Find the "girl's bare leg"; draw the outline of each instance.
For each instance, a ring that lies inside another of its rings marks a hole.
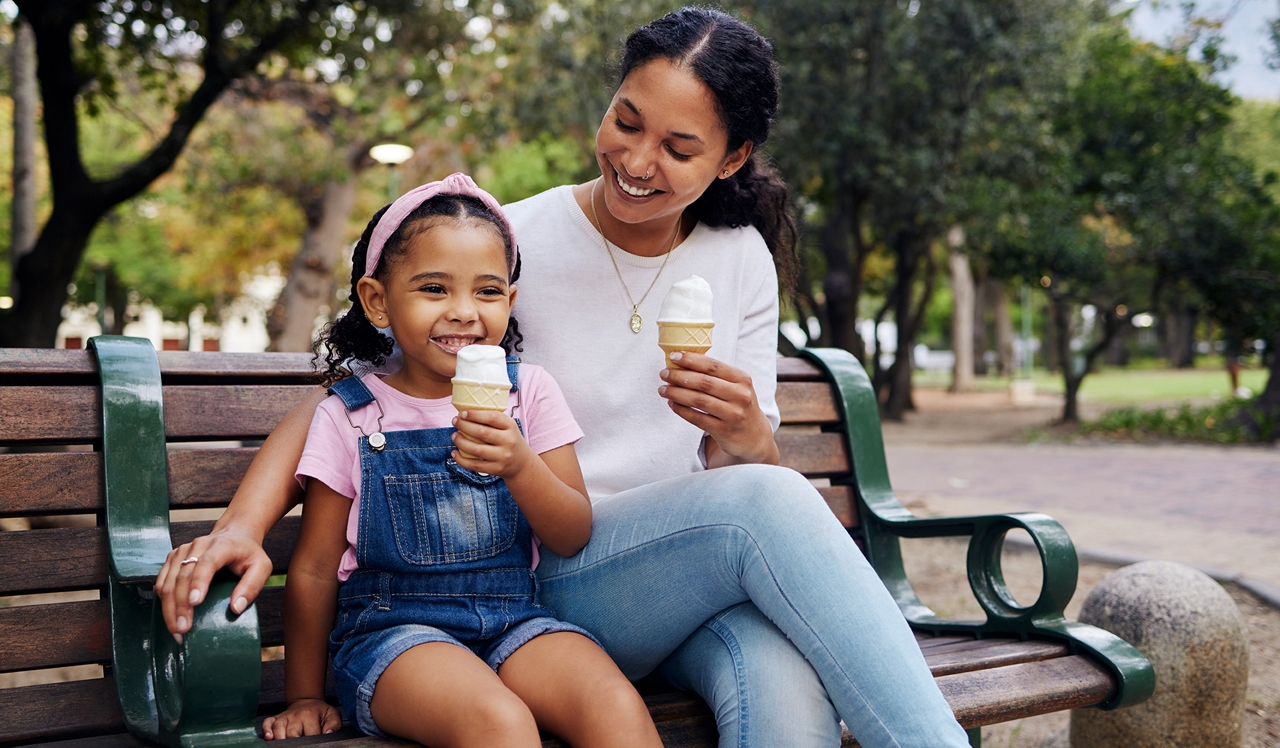
[[[538,748],[541,744],[533,713],[485,663],[468,650],[450,643],[433,642],[414,647],[395,659],[379,678],[371,704],[373,719],[382,731],[436,748]]]
[[[588,638],[572,632],[557,632],[537,637],[520,648],[503,663],[498,673],[504,684],[528,706],[540,727],[556,735],[577,748],[662,748],[662,743],[642,698],[605,652]]]

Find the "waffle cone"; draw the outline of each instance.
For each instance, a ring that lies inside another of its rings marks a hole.
[[[511,389],[510,385],[477,383],[454,380],[452,384],[452,403],[458,411],[469,410],[505,411],[508,404],[508,395]]]
[[[659,345],[666,355],[666,368],[682,368],[671,361],[671,354],[677,352],[707,353],[711,346],[713,323],[669,322],[658,321]]]

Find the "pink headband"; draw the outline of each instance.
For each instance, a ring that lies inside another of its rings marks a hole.
[[[502,222],[514,245],[509,272],[514,273],[516,263],[515,236],[510,224],[497,200],[476,185],[471,178],[461,173],[454,173],[443,180],[422,185],[399,197],[381,217],[372,234],[366,257],[364,277],[372,276],[387,241],[409,215],[426,201],[438,195],[457,195],[477,198],[487,206]]]

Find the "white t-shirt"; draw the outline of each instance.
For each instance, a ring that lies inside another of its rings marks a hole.
[[[523,266],[513,313],[525,338],[523,360],[545,367],[559,385],[585,437],[575,445],[592,501],[624,490],[704,469],[699,453],[703,432],[676,415],[658,393],[665,356],[657,343],[657,318],[663,299],[674,283],[695,274],[707,280],[713,290],[715,327],[709,355],[745,371],[752,379],[759,403],[775,430],[780,420],[775,400],[778,299],[775,266],[762,237],[754,227],[712,228],[699,223],[685,241],[678,245],[639,310],[644,322],[640,334],[630,331],[631,306],[598,233],[574,198],[571,186],[562,186],[505,207],[519,243]],[[638,300],[655,277],[665,258],[633,256],[614,247],[614,258],[632,296]]]

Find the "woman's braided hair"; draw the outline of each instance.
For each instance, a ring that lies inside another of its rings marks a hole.
[[[690,207],[694,217],[709,226],[742,227],[750,224],[758,229],[772,254],[784,292],[793,290],[799,265],[796,224],[789,211],[787,184],[758,151],[767,139],[778,105],[779,81],[771,44],[747,24],[713,8],[688,7],[665,16],[632,32],[626,41],[619,82],[635,69],[654,59],[666,59],[689,70],[713,93],[720,118],[728,133],[728,151],[733,151],[749,140],[754,146],[752,154],[738,171],[726,179],[717,178]]]
[[[375,368],[384,364],[394,347],[393,339],[376,328],[368,319],[356,290],[357,283],[363,276],[369,244],[375,227],[390,206],[385,206],[374,214],[353,249],[350,299],[352,306],[348,311],[322,329],[313,346],[315,361],[323,360],[325,386],[349,376],[348,363],[358,361]],[[388,239],[373,274],[378,280],[384,280],[388,269],[406,250],[411,240],[425,231],[446,221],[474,224],[492,229],[501,236],[508,268],[515,257],[515,267],[508,282],[515,283],[520,274],[520,263],[516,248],[505,222],[480,200],[470,196],[443,194],[426,200],[408,216]],[[523,340],[516,319],[511,317],[501,344],[510,356],[522,349]]]

